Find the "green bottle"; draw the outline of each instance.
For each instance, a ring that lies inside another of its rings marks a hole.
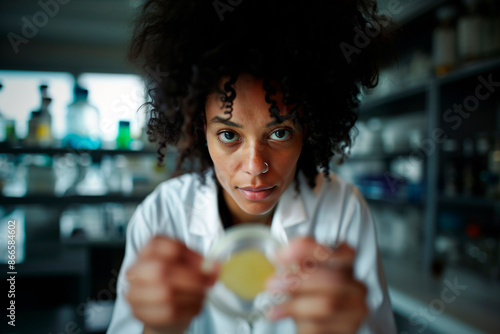
[[[128,121],[120,121],[119,124],[118,135],[116,141],[116,148],[119,149],[130,149],[130,144],[132,140],[131,136],[130,135],[130,122]]]

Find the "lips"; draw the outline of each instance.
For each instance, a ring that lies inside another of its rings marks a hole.
[[[257,187],[239,187],[237,188],[246,199],[250,201],[259,201],[267,199],[274,191],[276,187],[276,186],[261,186]]]

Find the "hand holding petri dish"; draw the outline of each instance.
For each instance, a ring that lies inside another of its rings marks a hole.
[[[247,223],[229,228],[226,234],[217,241],[208,253],[204,264],[207,269],[217,264],[221,267],[218,280],[208,292],[208,298],[211,303],[225,313],[252,321],[264,315],[269,308],[276,303],[275,297],[266,291],[265,284],[266,280],[276,273],[277,267],[274,254],[283,245],[271,235],[269,228],[261,224]]]

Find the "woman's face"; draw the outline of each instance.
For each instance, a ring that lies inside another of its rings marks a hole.
[[[298,159],[301,153],[304,131],[297,121],[295,125],[292,119],[276,125],[276,119],[271,117],[269,111],[270,105],[264,101],[266,92],[262,87],[262,81],[255,79],[252,75],[241,74],[235,84],[236,96],[233,102],[233,109],[231,118],[221,109],[222,103],[216,94],[212,94],[207,98],[206,107],[206,135],[209,153],[213,161],[215,174],[224,190],[224,196],[232,216],[241,222],[248,221],[266,221],[281,196],[294,179]],[[271,97],[278,102],[278,106],[282,115],[290,113],[281,102],[281,93]]]

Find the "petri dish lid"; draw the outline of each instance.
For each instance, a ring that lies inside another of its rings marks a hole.
[[[251,321],[263,316],[272,304],[276,304],[275,297],[265,290],[264,284],[266,279],[279,269],[275,260],[275,252],[284,245],[273,237],[268,227],[257,223],[246,223],[231,227],[221,238],[217,240],[205,258],[204,266],[207,270],[217,263],[221,266],[219,279],[208,292],[208,301],[224,313]]]

